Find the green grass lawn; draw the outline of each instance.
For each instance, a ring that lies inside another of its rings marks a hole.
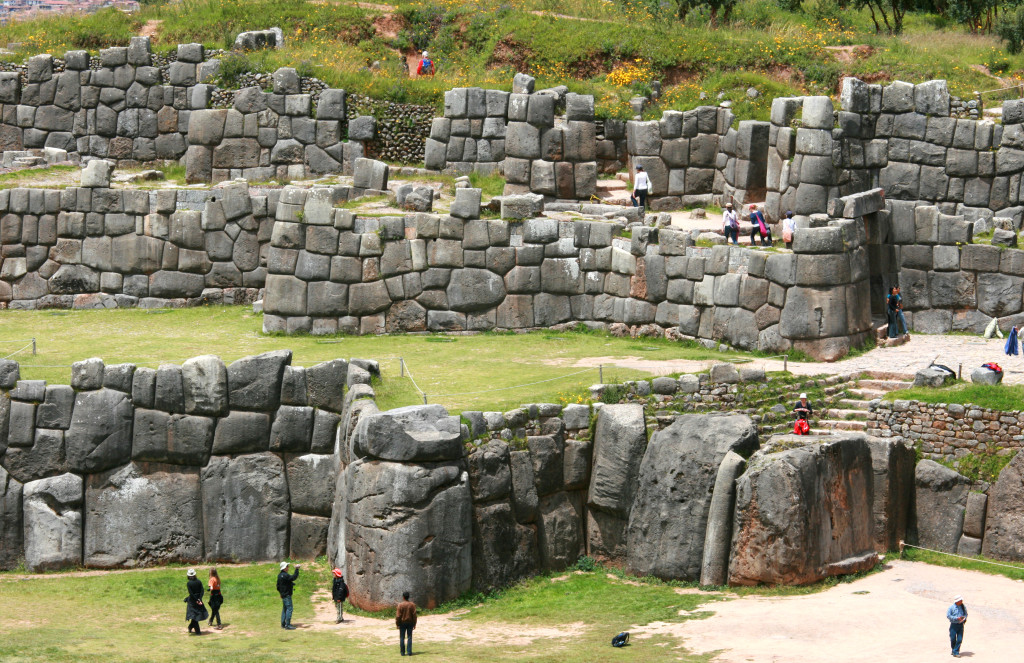
[[[0,357],[15,351],[35,337],[38,355],[23,351],[11,357],[22,363],[22,379],[44,379],[54,384],[69,384],[71,363],[94,355],[109,363],[133,362],[152,367],[162,363],[179,363],[195,355],[216,354],[228,363],[243,356],[278,349],[292,349],[294,364],[308,365],[335,358],[364,358],[380,360],[384,382],[378,386],[378,402],[383,409],[423,402],[409,377],[410,372],[431,403],[443,404],[454,412],[465,410],[507,410],[529,402],[576,402],[599,377],[598,369],[581,369],[572,365],[580,358],[636,356],[648,359],[737,359],[741,353],[722,354],[699,346],[656,339],[619,339],[604,334],[542,331],[525,334],[483,334],[468,336],[275,336],[261,334],[262,316],[245,306],[215,306],[176,310],[4,311],[0,314]],[[605,367],[603,381],[609,383],[648,377],[643,371]],[[400,356],[408,369],[401,378]]]
[[[911,548],[906,548],[900,558],[911,561],[922,562],[939,566],[977,571],[997,575],[1001,575],[1016,580],[1024,580],[1024,566],[999,560],[993,560],[980,556],[970,560],[939,553]]]
[[[1024,408],[1024,385],[991,385],[975,384],[964,381],[956,381],[942,388],[914,387],[891,392],[885,395],[884,400],[913,400],[933,404],[951,404],[974,405],[978,407],[1006,411],[1018,411]]]
[[[84,576],[57,574],[26,577],[16,573],[0,573],[0,660],[12,662],[154,662],[212,660],[255,662],[316,661],[380,661],[397,655],[392,619],[349,615],[351,623],[335,626],[329,596],[329,571],[322,561],[302,568],[295,592],[294,632],[279,629],[280,601],[275,592],[276,564],[259,564],[220,568],[225,602],[221,611],[227,627],[222,631],[189,638],[184,619],[185,567],[174,567]],[[428,661],[528,661],[578,663],[601,661],[708,661],[709,657],[688,655],[675,637],[632,638],[631,646],[620,651],[609,646],[612,635],[653,622],[677,622],[692,618],[678,613],[721,598],[715,594],[680,594],[665,583],[629,582],[599,569],[593,573],[539,576],[472,606],[448,622],[422,620],[414,635],[414,650]],[[529,644],[506,642],[523,629],[555,629]],[[439,640],[433,630],[457,631],[453,640]],[[206,580],[206,567],[199,567],[201,580]]]

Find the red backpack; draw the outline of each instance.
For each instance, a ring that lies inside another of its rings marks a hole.
[[[805,419],[797,419],[794,425],[794,434],[799,435],[805,435],[809,434],[810,429],[808,421]]]

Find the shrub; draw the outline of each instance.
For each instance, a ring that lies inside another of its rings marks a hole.
[[[596,560],[592,557],[585,555],[580,557],[572,568],[577,571],[588,572],[594,571],[597,566]]]
[[[1024,8],[1018,8],[1016,11],[1004,13],[996,27],[996,33],[1005,43],[1006,50],[1011,54],[1015,55],[1020,53],[1024,48]]]

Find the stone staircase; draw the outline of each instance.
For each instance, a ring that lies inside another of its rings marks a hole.
[[[823,416],[815,422],[817,428],[821,432],[830,434],[833,430],[844,431],[865,431],[867,427],[870,401],[882,398],[889,392],[910,387],[914,381],[903,379],[907,376],[900,374],[866,372],[850,386],[843,389],[851,397],[840,397],[827,407],[822,409]]]

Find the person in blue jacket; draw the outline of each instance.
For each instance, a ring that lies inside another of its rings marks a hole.
[[[952,656],[956,657],[960,657],[960,650],[963,638],[964,627],[967,617],[967,610],[963,602],[962,597],[958,595],[954,599],[953,604],[948,608],[946,616],[949,623],[949,633],[952,652]]]

